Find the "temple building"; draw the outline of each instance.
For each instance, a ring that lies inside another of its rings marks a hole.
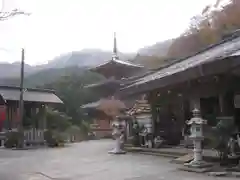
[[[91,88],[92,91],[96,91],[101,94],[101,98],[98,102],[94,102],[95,105],[98,104],[97,106],[91,106],[91,103],[82,106],[83,109],[86,109],[90,105],[92,109],[100,109],[97,107],[103,107],[104,102],[110,101],[113,107],[118,107],[118,110],[114,110],[115,113],[110,115],[112,120],[121,112],[123,105],[125,110],[133,106],[134,102],[133,100],[128,98],[127,100],[121,100],[115,95],[117,91],[123,87],[132,83],[140,75],[147,73],[148,70],[142,66],[126,61],[120,60],[117,49],[117,44],[116,35],[114,32],[114,43],[113,54],[111,59],[105,63],[91,69],[89,70],[103,75],[107,79],[102,82],[85,86],[85,88]],[[99,124],[103,124],[99,118],[100,118],[96,113],[94,124],[98,124],[98,130],[101,131],[101,128],[105,129],[106,128],[111,128],[111,124],[107,123],[110,126],[106,127],[106,123],[102,128]],[[120,106],[116,106],[116,104],[123,104]],[[109,119],[105,121],[109,121]]]
[[[26,88],[25,87],[23,95],[24,105],[24,112],[22,122],[20,122],[21,118],[20,119],[19,108],[20,87],[6,86],[0,86],[0,132],[4,132],[17,130],[19,123],[23,126],[24,131],[25,141],[44,141],[44,132],[46,129],[46,107],[49,105],[62,104],[63,102],[56,96],[54,91],[46,89]]]
[[[164,67],[155,72],[140,78],[138,80],[131,84],[122,88],[118,94],[123,98],[131,97],[136,94],[147,94],[147,100],[151,105],[153,121],[153,130],[154,136],[160,135],[168,139],[173,144],[179,144],[182,137],[181,133],[186,121],[192,117],[192,110],[196,108],[201,111],[201,116],[208,121],[208,126],[215,126],[220,121],[229,121],[234,119],[236,127],[240,128],[240,83],[239,85],[240,77],[240,36],[239,32],[235,32],[229,37],[216,44],[212,45],[201,51],[188,57],[177,60],[173,63],[166,67]]]
[[[91,130],[91,132],[93,132],[96,137],[101,138],[107,137],[111,137],[112,130],[111,127],[111,123],[113,119],[116,115],[120,113],[119,111],[123,110],[126,108],[124,104],[120,101],[119,101],[112,99],[101,99],[101,100],[81,106],[81,108],[85,110],[86,115],[90,116],[92,120],[92,122],[90,126]]]

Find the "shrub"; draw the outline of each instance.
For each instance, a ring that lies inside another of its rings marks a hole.
[[[17,147],[19,146],[19,142],[22,137],[23,139],[23,134],[15,131],[10,131],[12,132],[7,132],[6,135],[6,140],[4,144],[4,147],[8,148],[12,148]]]
[[[46,131],[44,137],[48,146],[51,147],[55,147],[64,146],[66,138],[66,134],[64,133],[62,133],[57,131],[51,130],[47,130],[49,131]]]

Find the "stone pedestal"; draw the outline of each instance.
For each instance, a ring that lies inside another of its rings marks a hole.
[[[202,153],[202,149],[201,145],[203,138],[195,138],[194,143],[193,158],[194,158],[191,162],[183,164],[186,166],[196,168],[202,168],[209,167],[209,164],[204,161],[203,160]]]
[[[121,149],[121,141],[120,137],[118,138],[116,138],[115,141],[115,148],[114,149],[109,151],[108,153],[111,154],[124,154],[127,152]]]
[[[122,145],[124,142],[124,131],[125,129],[122,123],[118,121],[117,121],[113,123],[113,132],[112,134],[115,140],[115,145],[114,149],[108,152],[108,153],[113,154],[125,154],[126,152],[122,149],[123,145]]]

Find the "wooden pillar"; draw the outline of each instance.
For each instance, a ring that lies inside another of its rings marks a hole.
[[[224,104],[225,106],[224,101],[224,95],[223,94],[219,94],[218,99],[219,97],[219,105],[220,113],[221,115],[225,115],[225,109]]]
[[[158,116],[158,112],[156,108],[156,102],[158,97],[158,93],[152,91],[152,93],[151,91],[148,95],[148,103],[150,104],[151,112],[152,128],[152,133],[155,134],[156,132],[156,123]]]
[[[44,130],[46,130],[47,126],[46,122],[47,124],[46,119],[46,105],[41,105],[41,114],[42,128]]]

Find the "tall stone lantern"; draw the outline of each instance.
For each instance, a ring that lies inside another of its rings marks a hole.
[[[204,139],[203,130],[203,125],[207,123],[207,121],[201,118],[200,114],[200,110],[199,110],[195,108],[193,111],[193,118],[192,118],[188,121],[186,123],[191,126],[191,132],[190,139],[194,140],[193,141],[194,147],[193,154],[194,152],[194,159],[189,163],[188,163],[183,164],[187,166],[199,168],[208,166],[210,165],[203,161],[202,152],[202,143]]]
[[[127,152],[123,150],[124,136],[125,126],[126,128],[125,123],[121,117],[117,117],[115,121],[114,121],[112,125],[113,129],[113,134],[112,132],[113,137],[115,140],[115,145],[114,149],[108,152],[108,153],[113,154],[124,154]]]

